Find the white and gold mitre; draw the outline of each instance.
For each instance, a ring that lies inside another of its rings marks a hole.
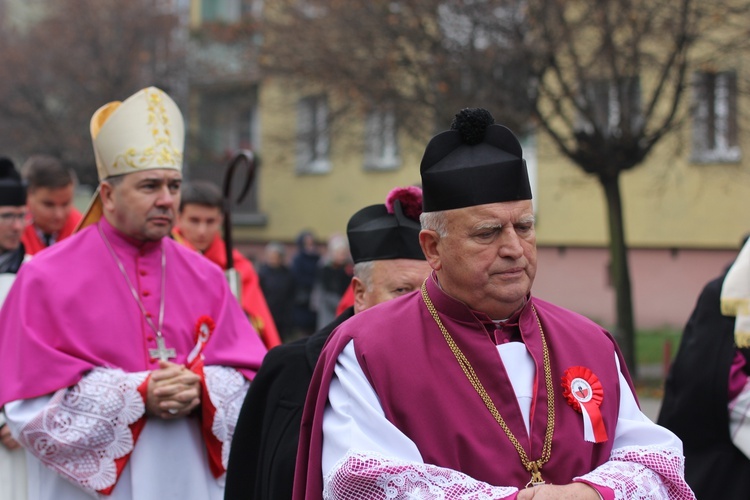
[[[92,117],[90,127],[99,179],[150,169],[183,169],[184,125],[181,113],[174,101],[163,91],[153,86],[141,90],[121,103],[117,101],[106,104],[97,110]]]
[[[106,104],[98,109],[91,118],[90,127],[99,181],[112,177],[151,169],[170,169],[181,171],[183,166],[184,126],[182,114],[174,101],[163,91],[155,87],[149,87],[139,91],[124,101],[116,101]],[[76,231],[96,222],[102,217],[103,209],[98,188],[94,197]]]

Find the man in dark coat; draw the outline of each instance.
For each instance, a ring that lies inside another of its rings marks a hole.
[[[229,459],[225,495],[226,500],[251,499],[283,500],[291,498],[301,417],[307,391],[314,368],[324,344],[333,330],[351,316],[375,305],[418,289],[430,270],[418,242],[421,227],[418,220],[421,209],[421,190],[412,187],[392,191],[384,204],[366,207],[355,214],[349,221],[347,232],[351,253],[355,264],[353,282],[355,303],[332,322],[310,337],[274,348],[267,355],[246,397],[237,425]]]
[[[721,299],[726,275],[710,281],[703,289],[684,331],[679,349],[666,381],[664,398],[657,423],[670,429],[683,441],[685,460],[685,477],[698,499],[729,498],[733,499],[750,498],[750,459],[734,445],[731,437],[729,404],[742,389],[746,380],[750,350],[738,348],[735,342],[735,317],[722,314]]]

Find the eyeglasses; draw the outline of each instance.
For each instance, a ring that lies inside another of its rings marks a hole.
[[[21,223],[24,223],[26,219],[26,213],[14,213],[11,212],[7,213],[0,213],[0,224],[5,225],[10,225],[17,221]]]

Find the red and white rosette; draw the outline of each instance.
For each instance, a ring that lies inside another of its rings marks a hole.
[[[608,439],[600,408],[604,394],[603,387],[597,376],[588,368],[581,366],[570,367],[565,371],[562,378],[563,394],[569,405],[583,416],[584,434],[584,439],[589,442],[600,443]]]
[[[187,364],[190,365],[196,360],[203,350],[215,328],[215,324],[210,316],[205,315],[198,318],[194,332],[195,346],[187,357]]]

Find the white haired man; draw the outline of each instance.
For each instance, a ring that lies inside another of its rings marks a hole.
[[[684,480],[681,442],[671,432],[653,423],[640,411],[624,364],[614,339],[599,326],[585,318],[530,295],[536,271],[535,229],[530,187],[519,141],[507,128],[497,125],[485,109],[467,109],[458,114],[451,130],[438,134],[428,144],[420,166],[425,200],[420,245],[433,271],[420,290],[354,316],[332,333],[316,367],[303,418],[294,489],[295,499],[342,498],[415,497],[521,499],[695,498]]]

